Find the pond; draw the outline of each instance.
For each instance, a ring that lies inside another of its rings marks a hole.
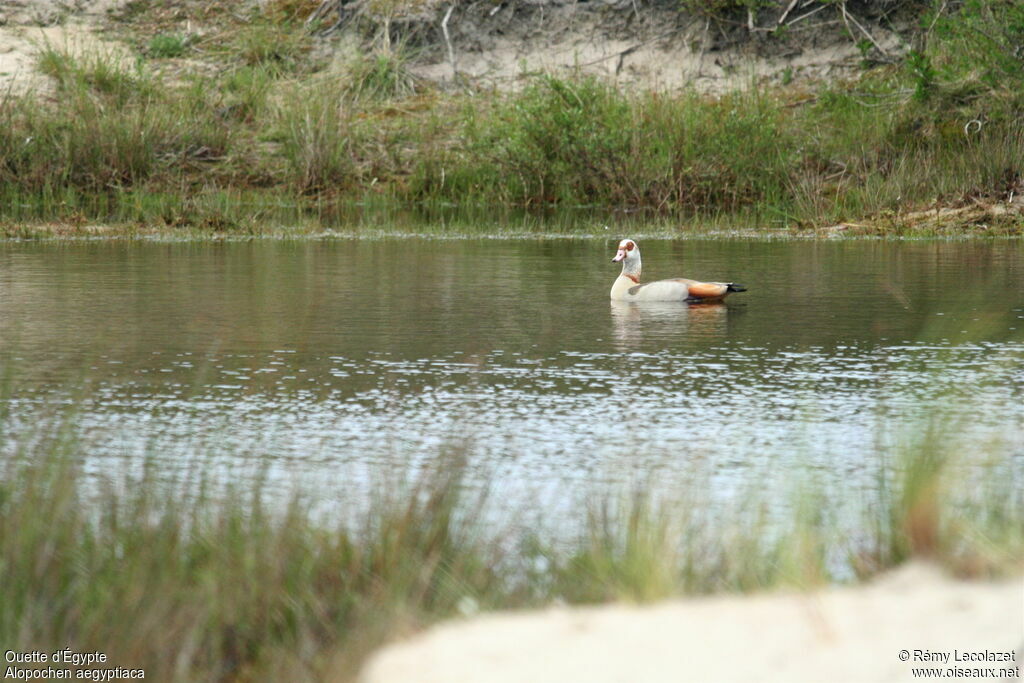
[[[881,456],[928,424],[954,447],[977,451],[1024,478],[1024,252],[1020,241],[819,241],[752,239],[640,239],[646,280],[677,276],[742,282],[748,289],[720,305],[614,304],[607,294],[620,268],[610,261],[620,234],[606,239],[499,239],[341,238],[223,242],[11,242],[0,244],[0,352],[7,397],[0,448],[7,457],[27,451],[56,405],[71,406],[74,432],[91,472],[109,472],[147,460],[169,477],[198,469],[221,477],[261,476],[287,487],[346,482],[358,490],[388,468],[422,466],[454,447],[468,452],[470,470],[489,485],[500,506],[530,508],[549,518],[598,490],[621,489],[642,480],[667,490],[699,469],[714,495],[731,496],[767,481],[798,482],[811,475],[837,490],[872,486]]]

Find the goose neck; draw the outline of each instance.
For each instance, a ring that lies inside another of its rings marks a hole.
[[[638,253],[637,255],[631,255],[623,261],[621,275],[629,278],[635,281],[639,282],[641,274],[641,261]]]

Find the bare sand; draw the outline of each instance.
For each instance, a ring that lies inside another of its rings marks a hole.
[[[469,3],[451,17],[452,38],[450,54],[440,45],[410,65],[416,76],[438,83],[451,82],[457,75],[481,85],[513,90],[528,82],[524,74],[598,75],[625,86],[666,90],[690,88],[707,93],[725,92],[760,80],[840,78],[857,74],[863,57],[855,41],[833,35],[838,20],[833,19],[818,26],[801,20],[792,29],[807,29],[808,33],[788,42],[767,39],[772,17],[763,17],[755,38],[721,40],[699,15],[682,22],[677,11],[648,7],[641,13],[626,6],[592,5],[560,0],[541,0],[537,2]],[[34,69],[39,45],[52,44],[83,53],[127,49],[99,32],[110,12],[124,4],[125,0],[12,0],[0,3],[0,93],[46,89],[48,82]],[[872,24],[873,38],[888,54],[898,54],[905,47],[898,33]],[[326,42],[324,48],[336,51],[343,43]]]
[[[515,89],[528,81],[523,74],[549,73],[562,77],[593,75],[624,85],[660,91],[690,88],[702,93],[718,94],[744,88],[755,82],[766,80],[846,77],[855,73],[861,60],[860,54],[853,42],[839,42],[825,47],[807,47],[794,54],[782,54],[775,56],[751,56],[740,50],[723,50],[710,55],[693,46],[694,41],[675,40],[671,43],[613,38],[594,40],[584,32],[567,32],[550,40],[535,39],[526,41],[496,39],[487,49],[454,51],[455,65],[458,74],[477,83],[504,89]],[[414,73],[430,81],[441,82],[452,79],[452,68],[449,62],[413,64]],[[894,50],[899,49],[895,38],[887,35],[885,42]]]
[[[492,614],[441,625],[405,641],[384,648],[371,658],[361,675],[362,683],[515,683],[574,682],[600,683],[756,681],[854,683],[914,681],[913,668],[950,669],[942,677],[965,676],[963,670],[994,670],[996,680],[1019,680],[1024,648],[1024,578],[998,582],[970,582],[951,579],[932,566],[913,563],[863,586],[827,588],[813,592],[714,597],[680,600],[647,606],[614,605],[588,608],[554,608],[537,612]],[[956,660],[956,654],[984,653],[1013,658],[1007,662]]]
[[[35,67],[39,49],[48,45],[70,51],[77,54],[92,53],[108,54],[113,51],[119,54],[128,54],[124,47],[104,40],[95,30],[106,13],[122,4],[124,0],[77,0],[72,8],[59,0],[19,0],[6,3],[0,1],[0,97],[5,93],[45,92],[50,83]]]

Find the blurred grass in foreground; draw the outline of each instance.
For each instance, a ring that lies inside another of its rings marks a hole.
[[[656,500],[642,488],[621,498],[604,497],[580,512],[576,539],[556,547],[522,523],[516,531],[488,528],[478,521],[487,496],[465,486],[467,451],[447,449],[423,472],[380,482],[363,517],[326,522],[301,495],[280,504],[270,483],[258,477],[252,483],[226,486],[195,476],[183,486],[167,484],[148,463],[133,474],[90,474],[65,418],[27,440],[0,431],[6,457],[0,482],[0,581],[0,641],[14,650],[101,650],[118,666],[142,668],[153,681],[350,679],[371,647],[437,620],[482,609],[523,608],[559,601],[586,603],[616,599],[648,601],[676,595],[814,585],[855,576],[864,578],[918,556],[938,561],[958,574],[981,577],[1021,571],[1024,560],[1024,491],[996,467],[986,467],[944,447],[940,431],[927,429],[903,442],[879,467],[877,488],[864,499],[833,494],[811,483],[793,488],[783,520],[767,512],[779,505],[766,488],[733,509],[710,511],[706,493],[697,485]],[[853,501],[854,515],[836,512]]]

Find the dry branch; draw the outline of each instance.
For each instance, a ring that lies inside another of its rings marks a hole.
[[[886,57],[890,57],[889,53],[885,50],[865,28],[858,22],[854,16],[847,11],[846,6],[846,2],[845,0],[840,4],[840,8],[844,22],[848,21],[853,23],[875,47],[880,53]],[[849,29],[849,25],[847,22],[847,29],[852,35],[852,31]]]
[[[791,0],[791,1],[777,21],[777,26],[781,26],[799,1],[800,0]]]

